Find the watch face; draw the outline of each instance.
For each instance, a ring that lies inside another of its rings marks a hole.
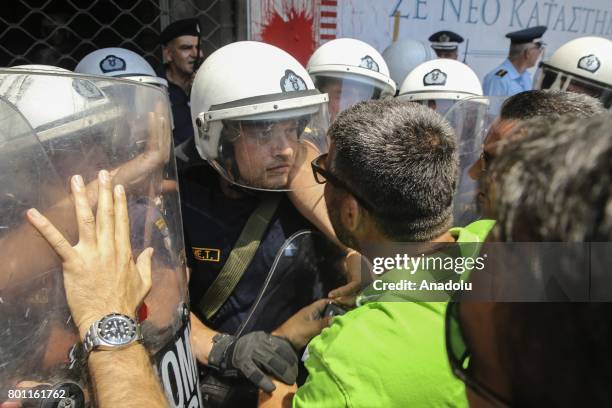
[[[99,337],[105,342],[114,345],[123,345],[132,341],[136,336],[136,325],[131,319],[126,316],[120,315],[112,315],[104,318],[99,325]]]

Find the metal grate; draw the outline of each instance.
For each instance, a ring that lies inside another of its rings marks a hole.
[[[218,48],[240,37],[241,22],[236,16],[240,13],[241,3],[246,0],[7,0],[0,15],[0,66],[12,66],[26,64],[43,64],[54,65],[72,70],[81,58],[97,49],[107,47],[123,47],[138,53],[146,58],[154,68],[161,64],[161,48],[158,43],[158,36],[161,30],[171,22],[181,18],[196,17],[200,19],[202,30],[202,49],[206,55]]]

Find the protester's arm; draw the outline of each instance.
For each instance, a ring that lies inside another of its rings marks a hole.
[[[348,249],[338,240],[328,215],[325,202],[324,193],[324,184],[318,184],[314,178],[311,166],[311,162],[319,156],[320,152],[315,146],[308,142],[304,142],[301,149],[295,170],[291,173],[291,183],[288,195],[291,201],[299,212],[331,240],[343,249]]]
[[[91,324],[109,313],[123,313],[135,319],[137,309],[151,287],[151,263],[152,249],[144,250],[134,264],[131,250],[126,196],[122,186],[115,186],[114,201],[109,173],[102,170],[99,175],[98,210],[95,218],[86,196],[86,189],[79,175],[72,178],[72,188],[76,211],[79,240],[73,247],[47,218],[34,209],[28,211],[29,220],[62,259],[66,297],[74,321],[83,340]],[[111,351],[92,351],[89,357],[88,365],[98,407],[121,406],[128,401],[135,406],[163,407],[168,405],[146,351],[141,344],[135,343],[125,348]]]
[[[330,303],[330,299],[320,299],[301,309],[279,327],[271,334],[287,339],[297,351],[305,347],[311,339],[321,333],[322,330],[330,325],[331,321],[331,317],[322,317],[325,307]]]
[[[288,385],[282,383],[278,381],[273,381],[276,388],[272,394],[261,391],[259,392],[258,401],[258,408],[291,408],[293,404],[293,398],[298,389],[296,384]]]

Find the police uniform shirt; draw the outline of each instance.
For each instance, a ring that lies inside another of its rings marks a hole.
[[[177,146],[189,139],[194,137],[194,130],[191,116],[190,103],[190,99],[183,89],[175,84],[168,80],[168,91],[173,117],[173,135],[174,145]],[[158,72],[159,76],[167,80],[165,68]]]
[[[277,254],[285,242],[296,232],[314,228],[297,211],[284,193],[254,193],[238,199],[228,197],[220,190],[218,174],[206,164],[199,167],[191,168],[181,175],[180,191],[187,257],[191,272],[189,290],[193,312],[210,327],[225,333],[234,334],[249,313],[251,307],[257,298]],[[267,194],[284,194],[251,262],[232,293],[216,314],[208,322],[202,315],[198,304],[221,270],[250,215],[257,207],[262,197]],[[286,268],[275,275],[262,300],[263,306],[258,306],[255,321],[249,323],[247,332],[257,330],[272,331],[301,308],[318,298],[324,297],[326,292],[316,289],[316,274],[303,268]],[[295,255],[289,251],[286,256]]]
[[[511,96],[518,93],[532,89],[532,81],[530,73],[526,70],[521,74],[517,71],[509,59],[506,59],[503,63],[484,77],[483,86],[484,95],[491,96]]]

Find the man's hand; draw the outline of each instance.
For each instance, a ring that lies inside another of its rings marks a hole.
[[[343,262],[342,268],[347,279],[347,284],[331,291],[328,294],[329,298],[340,304],[350,307],[354,307],[357,295],[368,282],[364,282],[364,277],[368,278],[370,276],[369,271],[369,261],[358,252],[354,250],[349,250]]]
[[[69,307],[75,323],[78,327],[82,338],[92,323],[107,314],[115,312],[135,317],[137,308],[151,288],[151,263],[152,249],[148,248],[141,253],[135,264],[132,257],[126,196],[122,186],[117,185],[114,190],[114,204],[110,177],[107,171],[103,170],[99,173],[98,210],[95,219],[87,199],[83,180],[79,175],[72,177],[71,184],[78,223],[79,242],[73,247],[48,219],[34,209],[30,209],[27,214],[30,221],[63,260],[64,285]]]
[[[330,325],[331,321],[331,317],[321,318],[325,307],[330,303],[330,299],[321,299],[303,308],[296,313],[271,334],[288,339],[295,349],[299,350],[306,346],[312,338],[321,333],[322,330]]]
[[[215,336],[215,341],[208,358],[208,365],[216,369],[224,376],[236,376],[240,373],[261,389],[271,394],[275,387],[267,373],[287,384],[295,383],[297,375],[297,355],[287,340],[260,331],[250,333],[239,338],[229,335],[221,335]]]

